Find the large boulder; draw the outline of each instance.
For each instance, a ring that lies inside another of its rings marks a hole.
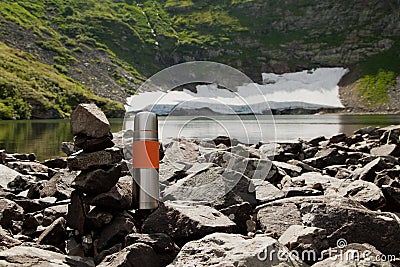
[[[348,242],[361,243],[368,243],[374,246],[385,254],[391,254],[400,252],[400,244],[397,239],[400,233],[400,222],[398,217],[392,213],[372,211],[367,209],[359,203],[349,199],[336,196],[316,196],[314,197],[297,197],[287,198],[268,203],[258,207],[257,219],[263,231],[280,231],[282,233],[294,224],[321,228],[326,230],[327,238],[330,246],[335,246],[338,239],[345,238]]]
[[[69,256],[47,250],[29,246],[17,246],[0,252],[0,266],[16,267],[25,266],[41,266],[78,267],[95,267],[93,260],[89,258],[78,257],[74,256]]]
[[[142,231],[145,233],[154,233],[159,232],[167,234],[175,239],[184,239],[182,240],[195,239],[204,236],[210,233],[219,231],[222,232],[230,232],[237,226],[231,220],[220,212],[210,207],[202,205],[197,205],[189,206],[171,202],[172,201],[167,201],[151,214],[147,217],[142,226]]]
[[[288,257],[288,249],[274,239],[265,235],[257,235],[253,238],[248,238],[238,234],[212,233],[199,240],[192,241],[184,245],[176,258],[168,267],[174,267],[187,266],[188,262],[192,266],[200,267],[203,266],[250,266],[254,267],[277,266],[308,266],[295,256],[285,261],[280,253],[279,257],[277,251],[283,252]]]
[[[91,137],[96,138],[100,138],[108,135],[110,131],[110,125],[108,120],[103,112],[94,104],[81,104],[71,113],[70,123],[71,133],[74,135],[82,134]]]

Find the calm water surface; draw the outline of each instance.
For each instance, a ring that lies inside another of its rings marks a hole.
[[[269,116],[259,116],[257,121],[253,116],[241,116],[240,118],[231,116],[217,116],[210,118],[195,118],[186,116],[178,117],[160,117],[159,128],[160,139],[165,139],[171,137],[178,137],[213,138],[219,135],[228,135],[247,143],[254,143],[261,140],[266,141],[276,140],[280,141],[300,138],[307,139],[321,135],[330,136],[340,132],[350,134],[355,130],[367,126],[384,126],[400,123],[400,115],[359,115],[327,114],[325,115],[284,115],[274,116],[274,123]],[[62,141],[72,141],[69,126],[69,120],[31,120],[27,121],[0,121],[0,149],[5,149],[10,153],[35,153],[40,160],[61,156],[66,156],[60,150]],[[117,132],[123,129],[123,119],[110,119],[112,132]]]

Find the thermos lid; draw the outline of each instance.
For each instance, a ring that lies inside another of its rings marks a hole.
[[[157,115],[154,113],[146,111],[141,111],[143,112],[140,112],[135,115],[134,124],[134,139],[138,140],[141,139],[154,139],[158,140],[158,122]]]

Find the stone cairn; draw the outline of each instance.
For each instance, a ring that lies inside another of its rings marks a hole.
[[[74,136],[74,145],[79,151],[74,153],[67,158],[68,168],[72,171],[80,171],[72,183],[74,190],[71,194],[71,202],[68,206],[68,212],[66,218],[66,225],[74,230],[68,239],[66,249],[70,255],[94,257],[96,263],[101,261],[106,255],[119,250],[123,243],[108,251],[104,250],[110,247],[115,240],[123,240],[126,235],[136,230],[131,215],[125,211],[130,209],[132,202],[132,179],[126,166],[123,161],[123,155],[122,148],[115,147],[110,130],[110,124],[103,112],[95,104],[80,104],[71,116],[71,131]]]

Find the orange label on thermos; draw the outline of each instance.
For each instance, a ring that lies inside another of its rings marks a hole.
[[[133,168],[153,168],[158,169],[159,167],[159,142],[157,141],[144,140],[140,140],[138,141],[134,141],[133,144]]]

